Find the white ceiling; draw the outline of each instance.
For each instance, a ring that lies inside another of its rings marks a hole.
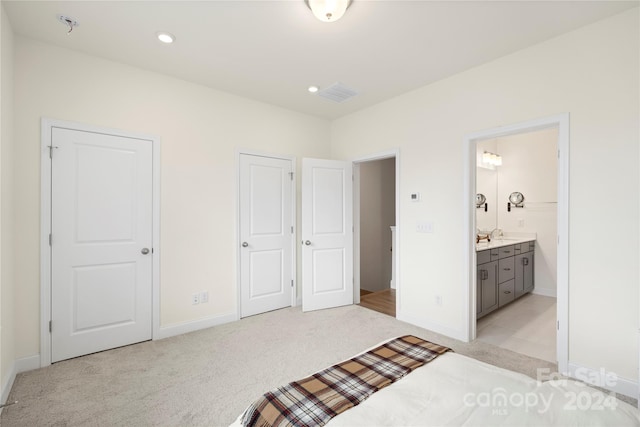
[[[639,5],[639,1],[440,1],[356,0],[341,20],[333,23],[323,23],[315,19],[303,0],[257,1],[3,1],[15,33],[61,46],[161,73],[289,109],[330,119],[342,116],[577,28]],[[337,104],[307,92],[308,85],[328,86],[338,81],[358,91],[359,95],[341,104]],[[67,36],[65,27],[55,18],[60,13],[79,20],[80,26]],[[162,45],[155,37],[156,31],[168,31],[177,37],[173,45]]]

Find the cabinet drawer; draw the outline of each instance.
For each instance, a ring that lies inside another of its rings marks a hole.
[[[514,256],[514,245],[508,245],[510,246],[505,246],[498,248],[499,252],[499,258],[497,259],[501,259]]]
[[[501,307],[506,304],[514,300],[515,298],[515,280],[510,280],[506,282],[499,285],[498,295],[499,305]]]
[[[485,251],[481,251],[477,252],[477,263],[478,265],[490,262],[491,261],[491,257],[490,250],[483,250]]]
[[[529,242],[525,242],[518,245],[516,245],[520,247],[520,249],[519,253],[524,253],[533,251],[535,247],[535,241],[531,241]]]
[[[515,278],[515,257],[510,257],[508,258],[500,259],[498,262],[498,283],[502,283]]]

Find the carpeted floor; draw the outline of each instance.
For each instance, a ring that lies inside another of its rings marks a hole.
[[[162,340],[142,343],[57,363],[49,367],[18,375],[9,400],[19,400],[18,404],[4,409],[0,420],[3,427],[20,426],[222,426],[230,424],[252,401],[268,390],[300,378],[351,356],[385,339],[404,334],[412,334],[452,348],[457,352],[483,361],[535,377],[537,368],[549,368],[554,371],[555,365],[481,342],[463,343],[399,321],[391,317],[357,306],[349,306],[303,314],[297,307],[267,313],[209,329]]]

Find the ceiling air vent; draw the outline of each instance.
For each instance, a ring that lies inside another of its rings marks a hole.
[[[322,97],[338,103],[341,103],[357,95],[358,93],[352,89],[348,88],[343,84],[338,82],[324,89],[320,90],[317,94]]]

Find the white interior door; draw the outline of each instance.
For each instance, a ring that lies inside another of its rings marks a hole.
[[[302,277],[303,311],[307,311],[353,304],[353,198],[352,164],[348,162],[316,159],[303,159],[302,195]]]
[[[292,160],[240,154],[240,256],[241,318],[285,307],[292,305],[293,270],[293,164]]]
[[[51,344],[52,362],[151,339],[152,325],[152,141],[60,128],[52,128],[52,157],[51,292]]]

